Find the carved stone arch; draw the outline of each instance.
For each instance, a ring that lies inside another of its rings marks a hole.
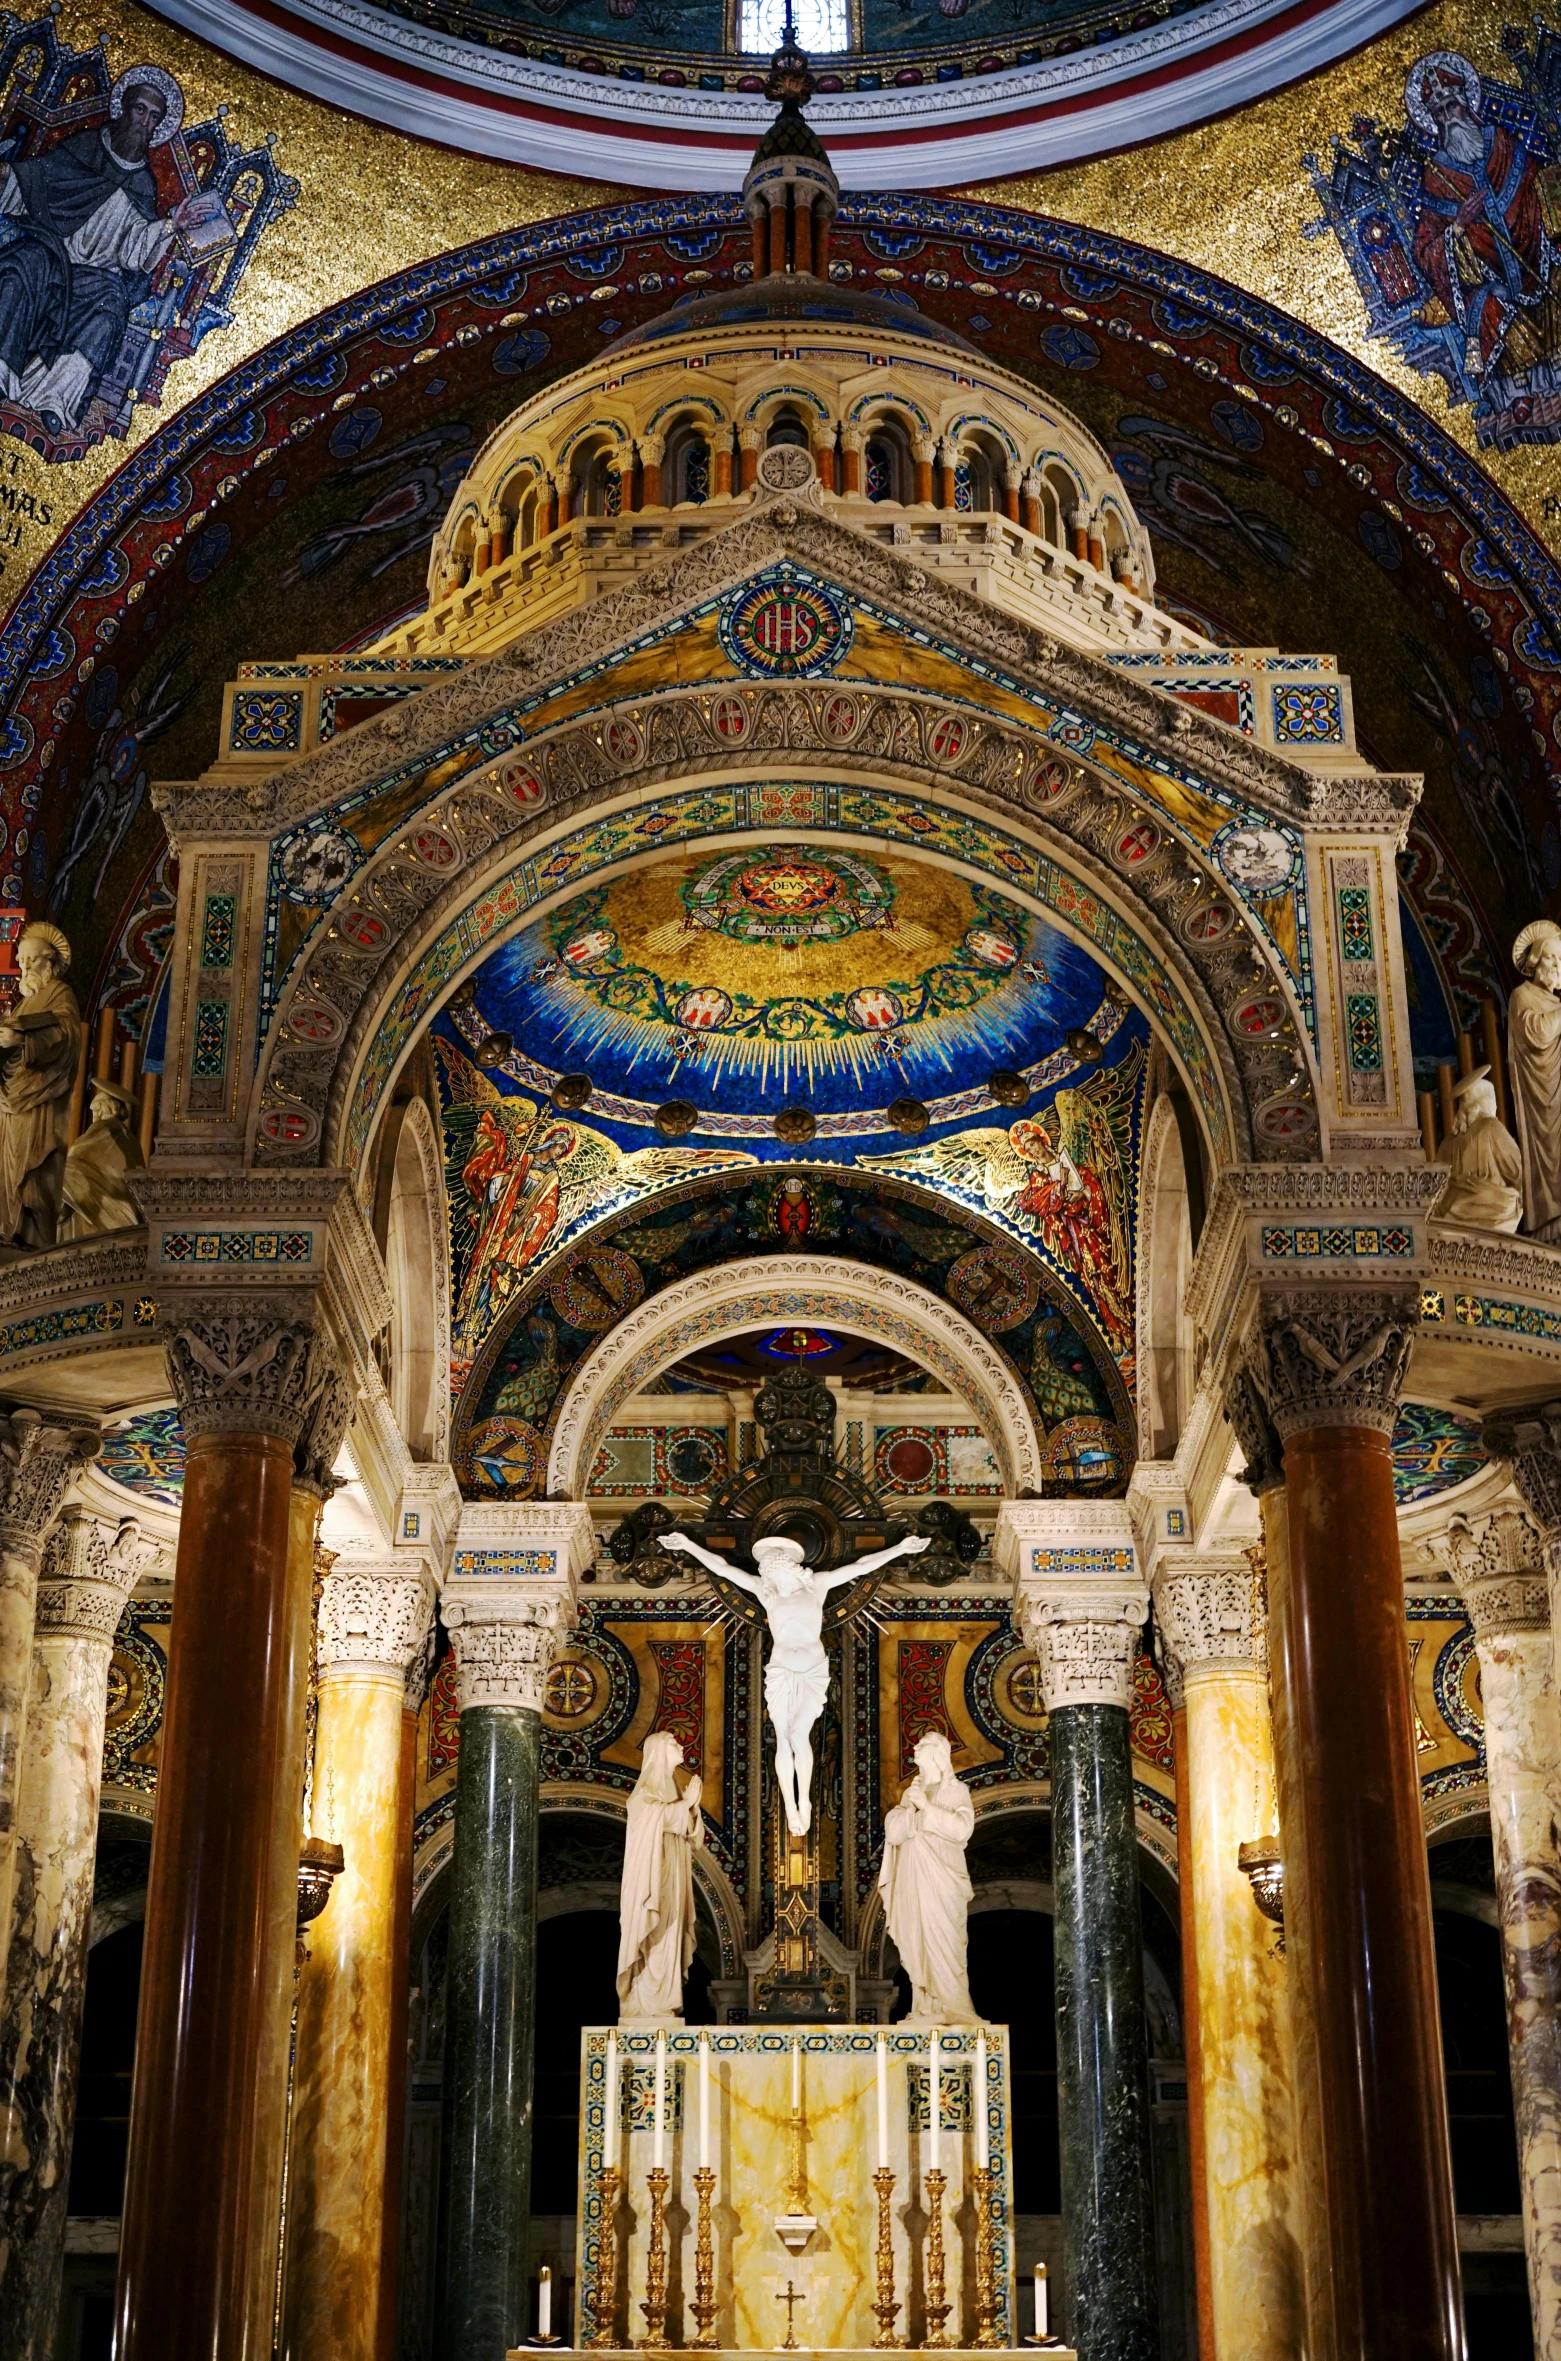
[[[599,820],[634,810],[650,787],[675,781],[693,796],[742,782],[821,775],[823,691],[742,687],[674,692],[564,726],[450,795],[434,813],[461,854],[447,885],[394,845],[361,873],[297,966],[264,1048],[250,1120],[253,1135],[265,1103],[313,1105],[325,1160],[353,1164],[370,1137],[377,1105],[419,1028],[480,959],[579,886],[578,876],[534,902],[501,901],[520,854],[539,870],[586,811]],[[968,741],[957,771],[936,764],[928,741],[951,710],[941,699],[857,689],[864,720],[854,742],[830,750],[828,778],[914,796],[919,806],[977,819],[996,819],[1054,890],[1043,898],[1008,871],[998,873],[911,839],[907,853],[992,883],[1075,939],[1155,1022],[1185,1077],[1217,1165],[1251,1153],[1253,1112],[1299,1061],[1310,1072],[1313,1061],[1290,981],[1274,959],[1263,970],[1267,987],[1285,995],[1293,1012],[1287,1037],[1253,1042],[1226,1021],[1258,940],[1242,927],[1223,881],[1195,854],[1158,859],[1142,885],[1103,856],[1114,823],[1136,809],[1123,790],[1078,767],[1080,784],[1051,819],[1026,808],[1023,784],[1051,754],[1039,735],[956,714]],[[1175,915],[1204,893],[1232,910],[1232,939],[1201,956],[1175,931]],[[345,909],[400,928],[375,957],[360,957],[335,930]],[[288,1011],[323,999],[337,1015],[329,1044],[294,1045]],[[723,749],[710,719],[717,692],[752,716],[748,736],[768,743]],[[613,714],[626,718],[643,757],[633,770],[615,766],[607,749]],[[518,774],[537,789],[530,822],[501,782]],[[673,843],[742,841],[715,826],[698,837],[651,840],[651,854]],[[485,912],[485,932],[471,925],[472,911]]]
[[[800,768],[831,779],[910,785],[922,800],[1000,823],[1095,922],[1084,930],[1108,967],[1119,954],[1185,1073],[1216,1164],[1252,1156],[1311,1159],[1319,1150],[1319,1079],[1296,983],[1267,934],[1178,816],[1177,797],[1191,788],[1243,819],[1286,831],[1299,850],[1301,829],[1392,831],[1406,821],[1420,783],[1376,774],[1316,776],[969,593],[804,501],[763,500],[689,552],[639,574],[621,591],[539,627],[517,649],[475,663],[244,793],[245,834],[273,840],[367,792],[393,790],[420,828],[436,822],[450,857],[433,867],[393,835],[325,909],[266,1021],[261,1104],[251,1105],[251,1134],[265,1163],[348,1161],[366,1136],[347,1089],[395,1006],[401,1009],[370,1076],[369,1115],[400,1052],[395,1023],[426,1019],[456,972],[496,941],[516,868],[585,808],[621,809],[669,780],[723,787]],[[526,740],[519,708],[687,621],[786,559],[925,635],[973,679],[966,705],[884,683],[773,684],[727,679],[591,713]],[[232,790],[203,783],[165,797],[180,841],[234,833]],[[1256,1035],[1233,1022],[1239,996],[1259,989],[1279,1002],[1282,1021]],[[301,984],[327,1006],[309,1043],[288,1029]],[[1118,858],[1117,824],[1152,828],[1152,857]],[[1184,922],[1205,899],[1222,910],[1219,940],[1195,939]],[[1264,1137],[1264,1110],[1296,1105],[1302,1117],[1281,1139]],[[341,932],[368,908],[375,941],[360,954]],[[1144,786],[1161,769],[1176,791],[1158,800]],[[824,718],[848,710],[858,721],[836,734]],[[716,703],[743,728],[718,732]],[[1005,711],[984,684],[1008,682]]]
[[[923,437],[930,438],[937,432],[933,421],[922,404],[896,381],[891,370],[883,382],[876,383],[858,396],[847,413],[844,424],[867,435],[881,418],[892,415],[902,423],[909,420]]]
[[[840,1257],[813,1253],[759,1257],[705,1269],[650,1296],[602,1338],[570,1377],[554,1421],[546,1485],[552,1497],[582,1498],[597,1448],[620,1405],[696,1338],[701,1343],[780,1321],[813,1321],[894,1346],[927,1367],[970,1406],[997,1458],[1007,1492],[1040,1491],[1043,1470],[1041,1440],[1025,1389],[994,1345],[954,1306],[911,1278]]]

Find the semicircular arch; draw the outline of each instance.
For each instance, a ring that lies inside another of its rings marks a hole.
[[[763,1324],[811,1320],[897,1349],[917,1360],[971,1406],[997,1458],[1007,1492],[1039,1491],[1043,1472],[1041,1439],[1026,1391],[995,1346],[954,1306],[914,1280],[840,1257],[814,1254],[763,1256],[702,1271],[651,1296],[615,1326],[587,1356],[569,1381],[554,1425],[547,1475],[548,1492],[556,1497],[581,1497],[599,1444],[620,1405],[679,1353]]]

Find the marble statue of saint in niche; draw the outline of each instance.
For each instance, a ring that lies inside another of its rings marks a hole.
[[[0,1026],[0,1247],[45,1248],[56,1244],[65,1170],[70,1104],[82,1041],[82,1025],[76,999],[65,979],[71,959],[70,944],[59,928],[37,921],[24,930],[17,949],[24,989],[20,1001]]]
[[[830,1589],[858,1581],[896,1558],[925,1551],[931,1542],[913,1536],[829,1572],[808,1568],[801,1544],[781,1536],[762,1539],[752,1545],[759,1575],[747,1574],[680,1531],[660,1536],[661,1547],[694,1557],[715,1573],[758,1598],[770,1629],[771,1647],[765,1671],[765,1700],[775,1736],[777,1767],[789,1830],[805,1835],[811,1824],[812,1732],[820,1716],[828,1689],[828,1663],[822,1639],[823,1608]]]
[[[978,2023],[968,1986],[967,1917],[972,1891],[964,1855],[976,1818],[971,1794],[953,1770],[951,1744],[944,1734],[928,1731],[917,1742],[913,1753],[918,1775],[886,1817],[884,1857],[879,1880],[888,1928],[913,1987],[909,2022],[953,2025]]]
[[[696,1947],[692,1854],[704,1841],[701,1813],[702,1782],[698,1774],[686,1775],[680,1792],[679,1777],[683,1770],[683,1744],[673,1732],[653,1732],[645,1741],[640,1776],[628,1802],[628,1826],[620,1904],[620,1946],[616,1982],[622,2022],[680,2020],[683,2012],[683,1984]]]
[[[1522,1191],[1526,1231],[1549,1243],[1561,1238],[1561,927],[1543,918],[1524,927],[1513,944],[1511,959],[1521,978],[1508,1003],[1508,1064],[1522,1156]]]

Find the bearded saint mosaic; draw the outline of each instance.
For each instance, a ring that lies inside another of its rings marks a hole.
[[[168,373],[213,330],[230,324],[239,284],[266,229],[298,196],[298,183],[280,170],[268,142],[247,150],[231,141],[222,113],[198,124],[186,125],[184,96],[176,77],[154,63],[138,63],[112,76],[103,46],[77,51],[59,37],[54,10],[26,20],[6,15],[0,26],[0,384],[0,431],[17,434],[50,463],[78,458],[106,436],[124,437],[137,404],[159,402]]]
[[[1469,405],[1479,444],[1502,450],[1561,436],[1561,34],[1536,17],[1533,35],[1509,25],[1502,42],[1518,79],[1483,78],[1467,56],[1440,50],[1418,58],[1405,80],[1405,123],[1392,128],[1363,115],[1350,127],[1353,144],[1336,137],[1328,167],[1311,154],[1304,159],[1324,211],[1306,234],[1337,236],[1366,305],[1370,335],[1386,339],[1412,368],[1441,377],[1454,404]]]

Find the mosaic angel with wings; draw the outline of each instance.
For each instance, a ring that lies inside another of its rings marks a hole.
[[[966,1198],[1003,1214],[1014,1227],[1038,1238],[1059,1264],[1077,1275],[1093,1299],[1112,1350],[1119,1360],[1131,1357],[1134,1337],[1131,1208],[1135,1154],[1135,1110],[1144,1054],[1139,1044],[1133,1054],[1075,1087],[1059,1089],[1041,1116],[1016,1122],[1007,1129],[985,1128],[954,1134],[912,1151],[866,1161],[939,1180]]]
[[[670,1181],[753,1158],[728,1151],[657,1145],[629,1153],[596,1128],[557,1115],[548,1102],[502,1092],[448,1041],[438,1040],[446,1093],[443,1118],[453,1260],[461,1276],[454,1318],[466,1352],[474,1352],[533,1261],[589,1208],[651,1190]]]

